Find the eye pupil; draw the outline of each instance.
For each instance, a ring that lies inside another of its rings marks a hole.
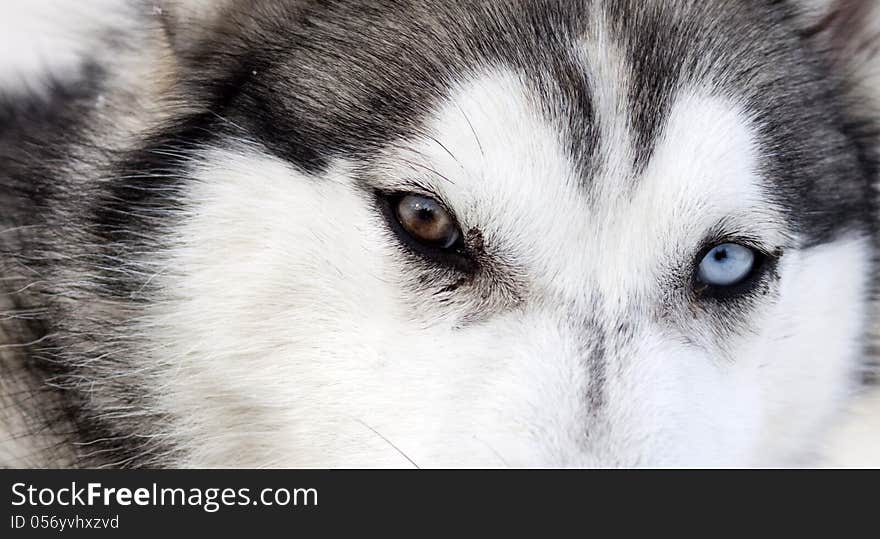
[[[404,230],[416,240],[427,245],[444,249],[452,247],[460,238],[460,233],[453,217],[435,200],[431,198],[417,195],[406,195],[399,200],[396,207],[396,216]]]
[[[725,243],[713,247],[702,259],[698,268],[698,279],[704,284],[716,287],[731,287],[744,281],[753,273],[758,257],[753,249],[734,243]]]

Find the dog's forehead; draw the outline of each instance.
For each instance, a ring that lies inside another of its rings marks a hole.
[[[786,61],[778,55],[791,45],[792,35],[761,18],[756,9],[735,3],[710,3],[685,0],[670,2],[637,2],[626,0],[577,1],[527,1],[513,2],[410,2],[393,9],[383,4],[363,6],[361,2],[342,2],[332,10],[299,11],[281,35],[277,47],[255,42],[250,48],[288,51],[280,64],[252,54],[241,71],[258,74],[255,86],[260,87],[262,79],[281,84],[260,99],[296,117],[292,131],[305,132],[317,145],[350,150],[363,149],[418,129],[423,114],[435,101],[445,99],[464,75],[500,65],[522,74],[549,108],[565,107],[565,126],[577,140],[576,157],[588,155],[597,127],[593,113],[601,89],[590,76],[616,80],[619,95],[637,136],[637,152],[644,163],[663,124],[671,96],[682,83],[710,79],[721,87],[744,72],[761,74],[760,63],[773,64],[784,72]],[[757,55],[747,54],[757,41],[771,47]],[[742,91],[742,86],[726,84],[726,91]],[[264,79],[261,63],[270,62]],[[589,72],[583,69],[585,62],[594,66]]]
[[[321,171],[335,158],[367,159],[402,140],[412,140],[431,129],[444,105],[462,99],[462,88],[494,71],[512,73],[530,110],[537,110],[569,166],[569,174],[589,189],[612,189],[625,194],[645,175],[660,141],[665,139],[673,111],[689,93],[727,103],[727,110],[737,109],[742,124],[751,122],[751,141],[760,148],[760,162],[753,165],[763,182],[772,183],[772,201],[786,208],[792,221],[805,235],[821,241],[866,214],[867,188],[835,103],[818,97],[829,95],[828,77],[802,43],[784,3],[598,0],[590,2],[545,1],[411,4],[400,10],[377,4],[365,12],[359,2],[339,3],[333,10],[297,11],[276,44],[253,43],[240,71],[245,72],[240,111],[224,111],[234,122],[257,133],[270,150],[309,172]],[[259,51],[287,51],[280,61],[260,57]],[[495,112],[497,125],[504,124],[505,109],[487,104]],[[504,103],[503,88],[492,98]],[[838,193],[833,197],[823,196],[830,188]],[[459,125],[465,135],[473,126]]]

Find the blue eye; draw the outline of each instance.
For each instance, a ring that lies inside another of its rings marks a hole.
[[[707,253],[699,264],[698,277],[700,281],[710,286],[727,287],[738,284],[747,278],[752,272],[756,264],[756,254],[753,249],[734,243],[726,243],[715,246]]]

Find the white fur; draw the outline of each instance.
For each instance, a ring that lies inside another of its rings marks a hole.
[[[130,30],[137,21],[131,16],[134,8],[132,2],[124,0],[96,0],[78,1],[56,0],[4,0],[0,6],[0,91],[42,94],[49,80],[68,80],[79,76],[85,60],[101,61],[108,48],[104,41],[112,32]]]
[[[772,465],[808,461],[812,440],[848,392],[866,315],[857,308],[864,293],[868,251],[864,238],[852,237],[803,251],[760,187],[753,125],[735,103],[713,96],[710,87],[680,94],[651,163],[627,196],[617,187],[634,175],[625,158],[608,151],[589,198],[562,141],[514,74],[497,69],[467,79],[435,113],[427,139],[396,141],[373,166],[388,189],[413,176],[430,183],[457,215],[465,230],[480,227],[489,251],[503,260],[524,288],[517,300],[497,300],[497,312],[471,325],[459,304],[442,306],[412,293],[413,268],[369,199],[355,185],[351,163],[340,161],[319,178],[311,178],[248,144],[204,152],[187,198],[192,208],[157,281],[168,294],[141,323],[159,346],[144,352],[161,358],[167,369],[155,382],[157,402],[176,419],[164,434],[183,441],[188,456],[178,464],[188,466],[412,466],[475,466]],[[687,308],[686,291],[670,289],[664,278],[689,266],[702,238],[721,220],[753,234],[768,245],[786,247],[779,268],[781,288],[751,311],[750,331],[721,338],[713,335],[708,315]],[[591,318],[612,329],[622,316],[639,329],[632,343],[608,349],[605,404],[597,421],[583,402],[589,383],[581,321]],[[598,112],[601,123],[614,113],[614,88],[605,88]],[[610,140],[629,141],[625,122],[608,122]]]
[[[859,396],[847,407],[845,412],[836,422],[825,444],[823,465],[831,467],[880,467],[880,390],[874,389]]]

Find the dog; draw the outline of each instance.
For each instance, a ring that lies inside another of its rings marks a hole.
[[[4,34],[20,50],[3,54],[0,106],[0,312],[0,465],[21,467],[734,467],[814,466],[821,460],[821,441],[856,395],[875,380],[878,142],[880,138],[880,6],[869,0],[499,0],[471,2],[421,0],[103,2],[90,6],[14,7]]]

